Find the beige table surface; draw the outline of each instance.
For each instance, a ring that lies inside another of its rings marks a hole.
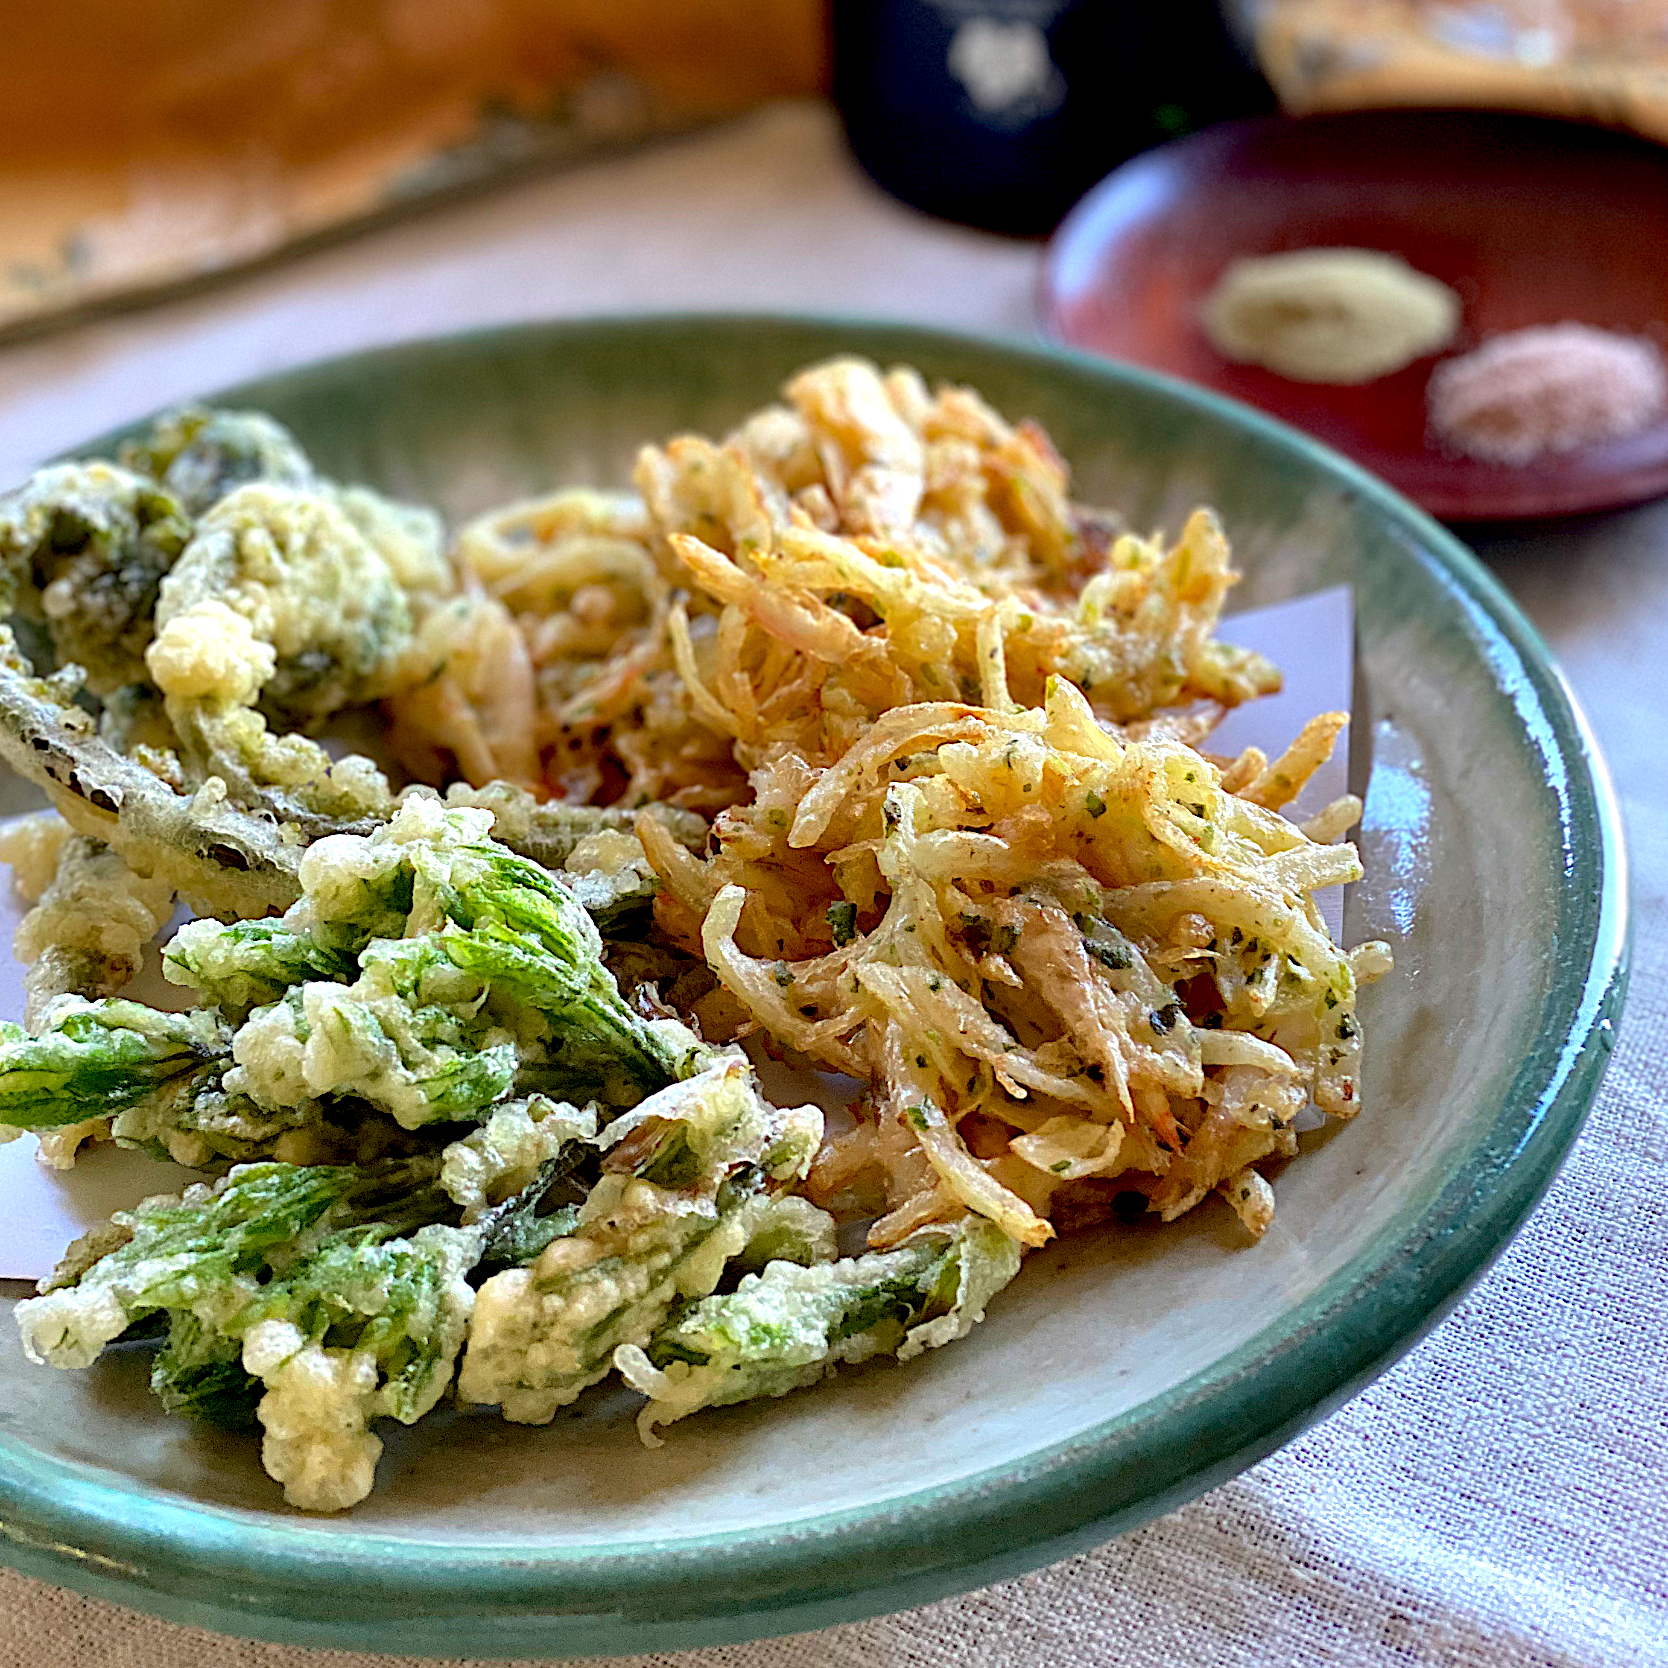
[[[1243,1477],[1115,1544],[1035,1575],[917,1611],[791,1639],[633,1660],[697,1668],[938,1668],[942,1664],[1229,1668],[1245,1665],[1630,1665],[1668,1662],[1668,1186],[1668,951],[1668,796],[1663,787],[1668,618],[1668,504],[1527,534],[1497,533],[1477,542],[1560,654],[1613,760],[1630,822],[1637,908],[1634,995],[1609,1080],[1575,1154],[1525,1231],[1445,1326],[1343,1410]],[[943,226],[891,204],[854,172],[821,108],[789,105],[698,138],[476,200],[188,298],[0,351],[0,483],[62,446],[169,401],[294,363],[404,337],[528,317],[648,308],[782,308],[867,312],[1011,333],[1032,330],[1037,249]],[[221,1640],[0,1572],[0,1668],[384,1668],[395,1659]]]

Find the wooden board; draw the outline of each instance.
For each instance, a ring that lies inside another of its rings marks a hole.
[[[768,97],[817,91],[826,76],[820,0],[264,0],[253,6],[215,0],[68,0],[66,5],[8,7],[4,30],[5,92],[0,111],[0,331],[234,266],[306,237],[510,172],[732,115]]]

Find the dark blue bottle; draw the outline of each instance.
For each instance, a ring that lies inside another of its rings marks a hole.
[[[834,91],[856,159],[877,182],[904,201],[945,218],[1021,235],[1046,233],[1086,189],[1127,156],[1212,121],[1273,109],[1272,93],[1221,16],[1216,0],[833,0]]]

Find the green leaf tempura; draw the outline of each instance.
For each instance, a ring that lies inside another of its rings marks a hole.
[[[495,1275],[481,1287],[458,1382],[464,1401],[498,1404],[512,1422],[543,1423],[607,1373],[619,1345],[646,1343],[675,1303],[711,1293],[729,1261],[743,1251],[776,1194],[804,1175],[821,1137],[822,1117],[811,1107],[781,1112],[759,1098],[744,1058],[730,1055],[701,1074],[658,1095],[605,1131],[604,1173],[581,1207],[572,1231],[551,1243],[534,1264]]]
[[[381,1415],[412,1423],[431,1408],[450,1382],[476,1297],[466,1278],[505,1215],[532,1211],[551,1167],[595,1131],[595,1114],[547,1101],[502,1109],[497,1130],[470,1149],[361,1166],[248,1165],[176,1198],[152,1199],[75,1246],[41,1295],[18,1306],[18,1320],[30,1359],[65,1367],[87,1366],[113,1340],[164,1317],[167,1337],[153,1365],[152,1386],[167,1409],[234,1429],[256,1417],[264,1428],[263,1463],[294,1506],[334,1511],[368,1493],[382,1442],[368,1428]]]
[[[629,1384],[652,1398],[638,1420],[646,1441],[656,1427],[708,1407],[780,1395],[817,1382],[837,1367],[889,1353],[902,1360],[962,1337],[983,1317],[985,1305],[1018,1272],[1022,1248],[994,1224],[970,1215],[951,1228],[923,1229],[895,1249],[807,1267],[779,1260],[744,1278],[734,1292],[695,1302],[654,1335],[646,1347],[622,1346],[613,1362]]]
[[[32,1037],[16,1024],[0,1024],[0,1124],[40,1131],[121,1111],[153,1096],[177,1096],[188,1081],[228,1055],[232,1034],[211,1010],[173,1015],[122,998],[91,1001],[65,996],[50,1007],[42,1033]]]

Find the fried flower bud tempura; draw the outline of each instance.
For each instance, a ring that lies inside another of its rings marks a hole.
[[[490,813],[413,797],[392,821],[368,839],[340,835],[313,845],[302,862],[303,899],[283,919],[297,938],[334,947],[357,958],[358,978],[351,984],[312,980],[291,988],[283,1001],[254,1013],[234,1044],[240,1086],[271,1106],[309,1095],[350,1094],[386,1109],[403,1127],[475,1114],[517,1083],[626,1107],[687,1071],[700,1049],[695,1037],[673,1021],[646,1021],[626,1008],[601,960],[601,940],[588,914],[562,884],[536,865],[489,840]]]
[[[377,816],[390,803],[386,780],[362,758],[333,763],[317,745],[284,730],[309,727],[348,707],[376,699],[390,687],[411,640],[412,619],[405,595],[388,564],[333,501],[300,490],[256,484],[240,488],[209,511],[159,593],[156,635],[145,657],[191,770],[222,779],[233,798],[250,807],[286,805],[327,817]]]
[[[363,1101],[407,1128],[480,1116],[515,1087],[627,1107],[688,1071],[699,1054],[698,1040],[673,1021],[647,1021],[626,1008],[602,963],[600,937],[582,905],[546,871],[489,840],[490,813],[415,797],[371,837],[337,836],[315,843],[301,862],[302,898],[277,924],[188,925],[164,957],[170,977],[191,980],[201,969],[213,991],[252,1009],[236,1035],[228,1088],[275,1110],[330,1098]],[[282,979],[288,981],[277,999],[254,1005]]]
[[[439,516],[427,508],[399,503],[363,486],[339,486],[320,477],[289,430],[263,413],[185,407],[159,416],[145,433],[121,445],[118,459],[125,468],[150,477],[179,500],[189,516],[200,516],[240,487],[256,482],[307,491],[331,499],[386,561],[408,597],[439,596],[452,590],[452,572],[444,551],[444,531]]]
[[[121,445],[118,456],[124,468],[150,477],[177,499],[189,515],[198,517],[240,486],[259,481],[282,487],[312,488],[318,481],[311,464],[289,431],[266,414],[184,407],[158,417],[144,434]]]
[[[206,919],[185,923],[163,949],[163,972],[170,983],[193,988],[225,1016],[241,1024],[253,1009],[278,1002],[290,988],[313,978],[347,982],[355,972],[354,957],[344,949],[295,930],[282,921],[271,918],[227,923]]]
[[[0,1032],[0,1126],[33,1130],[40,1138],[42,1159],[57,1167],[71,1166],[83,1141],[107,1138],[198,1169],[275,1154],[286,1159],[371,1156],[393,1145],[376,1130],[326,1122],[326,1109],[313,1099],[282,1107],[266,1106],[226,1087],[235,1032],[214,1009],[168,1014],[122,998],[90,1002],[68,995],[47,1006],[35,1037],[9,1025]]]
[[[195,908],[233,918],[282,909],[295,898],[301,842],[290,830],[227,802],[223,783],[216,781],[193,792],[182,792],[141,759],[126,757],[100,738],[95,720],[75,701],[81,682],[74,668],[43,679],[24,662],[9,626],[0,626],[0,756],[22,777],[39,785],[73,829],[116,850],[135,873],[167,884]]]
[[[24,967],[25,1027],[39,1031],[59,996],[99,999],[119,993],[140,970],[145,946],[165,924],[173,906],[173,893],[164,883],[138,878],[115,852],[74,833],[54,812],[42,812],[0,831],[0,858],[13,862],[20,890],[34,894],[34,904],[20,922],[11,946],[15,957]],[[98,1115],[40,1133],[39,1157],[51,1167],[70,1168],[82,1143],[109,1135],[108,1121]]]
[[[188,922],[162,952],[165,975],[200,992],[213,1006],[173,1015],[128,1002],[61,999],[46,1010],[40,1037],[11,1026],[0,1045],[0,1123],[44,1132],[114,1114],[113,1137],[196,1164],[272,1154],[316,1160],[353,1152],[356,1130],[375,1146],[398,1145],[397,1132],[487,1118],[507,1097],[541,1090],[624,1109],[698,1068],[705,1055],[697,1038],[674,1019],[646,1019],[626,1006],[602,961],[602,943],[587,911],[558,879],[488,839],[491,814],[414,797],[373,837],[337,836],[313,844],[300,864],[301,899],[278,920]]]
[[[56,813],[46,812],[0,832],[0,859],[16,863],[24,845],[36,845],[43,858],[51,845],[51,878],[35,890],[33,906],[20,923],[13,942],[13,955],[25,966],[26,1026],[37,1027],[50,1001],[63,994],[92,998],[118,994],[140,970],[144,947],[166,923],[173,907],[173,892],[164,884],[135,876],[122,859],[99,842],[75,835]]]
[[[57,663],[80,665],[93,692],[107,694],[145,675],[144,657],[153,635],[153,620],[163,580],[177,562],[191,536],[191,523],[179,500],[143,477],[104,462],[57,464],[38,471],[24,485],[0,497],[0,601],[45,624]]]
[[[0,1022],[0,1121],[15,1127],[44,1130],[118,1112],[162,1090],[171,1095],[227,1057],[232,1033],[212,1010],[168,1014],[135,1002],[115,999],[93,1002],[66,995],[48,1009],[39,1035],[31,1036],[18,1025]]]

